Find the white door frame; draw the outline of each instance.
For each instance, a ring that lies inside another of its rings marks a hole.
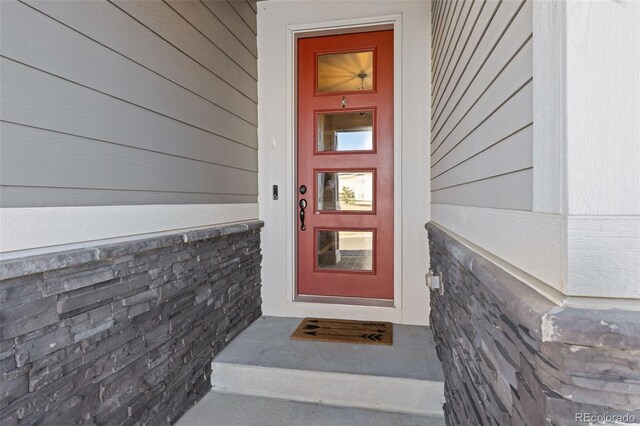
[[[396,322],[400,320],[398,315],[402,308],[402,273],[401,268],[402,252],[401,215],[402,211],[401,198],[401,111],[401,88],[400,79],[402,67],[401,60],[401,15],[392,15],[373,18],[355,19],[287,26],[288,77],[289,87],[287,122],[287,144],[291,149],[291,160],[287,165],[290,169],[293,190],[290,198],[291,208],[289,217],[291,233],[292,260],[289,266],[292,279],[288,286],[287,299],[289,310],[302,316],[328,316],[361,318],[364,314],[372,319],[383,319]],[[304,37],[353,33],[367,31],[383,30],[392,28],[394,32],[394,296],[393,301],[342,297],[304,296],[296,296],[297,246],[297,186],[297,145],[296,141],[297,127],[297,38]],[[353,306],[357,306],[357,315]]]
[[[387,320],[399,323],[426,324],[428,320],[428,292],[424,285],[424,273],[428,268],[426,233],[424,225],[428,219],[428,198],[427,157],[422,158],[423,150],[416,151],[415,147],[424,144],[424,151],[428,152],[428,126],[412,135],[412,145],[403,143],[403,134],[408,122],[403,119],[403,110],[408,108],[403,101],[403,63],[408,61],[403,55],[403,16],[400,12],[372,17],[355,17],[350,19],[326,20],[286,25],[285,101],[284,122],[284,146],[280,147],[276,136],[268,135],[272,125],[259,133],[260,181],[267,180],[262,182],[259,201],[261,216],[265,221],[262,245],[265,258],[263,265],[263,310],[265,314],[297,317],[312,316],[342,318]],[[297,97],[296,88],[296,39],[302,35],[308,36],[347,33],[390,28],[394,30],[394,296],[394,302],[345,298],[295,297],[297,219],[296,126]],[[277,202],[282,203],[278,211],[287,215],[276,219],[286,235],[269,234],[270,220],[275,219]],[[276,176],[282,176],[279,202],[272,200],[270,190]],[[425,112],[424,121],[428,123],[429,90],[427,83],[422,94],[425,105],[417,109]],[[280,155],[278,171],[274,158],[279,150],[284,151],[284,164]],[[425,169],[421,188],[419,176],[415,176],[415,169]],[[275,271],[271,262],[276,260],[285,270]],[[424,47],[428,63],[428,38],[424,39]],[[276,278],[276,274],[285,279],[284,285]],[[274,256],[273,250],[279,251],[281,256]],[[270,77],[260,76],[262,82]],[[408,175],[412,184],[406,185]],[[429,81],[428,74],[424,78],[425,82]],[[269,86],[265,92],[275,89]],[[422,216],[418,210],[423,206]],[[424,238],[415,238],[422,233]],[[423,70],[428,73],[428,65]]]

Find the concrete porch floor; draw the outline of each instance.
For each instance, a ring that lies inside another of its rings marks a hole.
[[[430,328],[417,326],[394,325],[393,346],[350,344],[291,340],[290,336],[302,319],[296,318],[261,317],[232,341],[212,362],[212,391],[181,418],[177,424],[181,426],[228,425],[383,425],[445,425],[442,411],[444,378]]]
[[[271,398],[229,394],[212,391],[176,422],[176,426],[445,426],[444,417],[414,415],[345,407],[340,407]]]

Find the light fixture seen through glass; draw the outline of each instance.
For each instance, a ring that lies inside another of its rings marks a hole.
[[[368,90],[373,90],[373,51],[363,51],[361,52],[354,52],[333,54],[319,55],[317,58],[317,93],[345,92]]]

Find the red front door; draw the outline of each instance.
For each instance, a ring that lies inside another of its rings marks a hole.
[[[297,275],[298,294],[393,299],[393,60],[393,30],[299,39],[298,47],[297,221],[298,266]]]

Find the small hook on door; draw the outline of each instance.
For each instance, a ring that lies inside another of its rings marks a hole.
[[[341,102],[341,106],[342,108],[346,108],[347,103],[346,100],[346,96],[343,96]]]

